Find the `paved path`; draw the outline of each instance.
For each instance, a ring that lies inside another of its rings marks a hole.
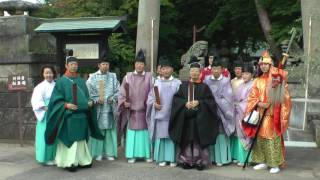
[[[320,179],[320,149],[312,148],[287,148],[287,168],[275,175],[270,175],[267,170],[258,171],[254,171],[251,167],[244,171],[240,168],[234,165],[230,165],[222,167],[213,167],[205,171],[189,170],[184,170],[180,168],[163,167],[159,167],[153,164],[142,162],[138,162],[134,164],[128,164],[123,157],[123,153],[120,152],[120,158],[113,162],[106,161],[98,162],[94,162],[92,169],[82,169],[75,173],[70,173],[64,170],[54,167],[42,166],[37,164],[34,159],[34,150],[31,145],[27,145],[23,148],[16,144],[0,143],[0,179],[17,180],[49,180],[53,179],[78,180],[83,180],[87,179],[94,180],[104,180],[108,179],[121,180],[127,179],[134,180],[155,179],[168,180],[184,180],[233,179],[279,179],[284,180],[307,179]]]

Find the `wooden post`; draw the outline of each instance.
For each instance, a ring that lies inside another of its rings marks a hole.
[[[19,91],[17,92],[18,96],[18,113],[19,117],[18,122],[19,120],[18,124],[19,122],[19,138],[20,146],[23,147],[23,122],[21,106],[21,91]]]

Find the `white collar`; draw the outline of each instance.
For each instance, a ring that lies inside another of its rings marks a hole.
[[[238,80],[242,80],[242,78],[238,78],[236,77],[233,79]]]
[[[50,82],[49,82],[46,80],[44,80],[45,85],[46,84],[50,84],[51,86],[54,82],[54,80],[53,80]]]
[[[215,79],[213,75],[211,75],[211,79],[214,80],[219,80],[217,81],[222,80],[223,76],[222,73],[218,79]]]
[[[164,77],[161,77],[161,80],[170,81],[174,79],[175,78],[171,75],[169,79],[165,79]]]
[[[136,70],[132,73],[134,74],[138,74]],[[141,75],[145,75],[145,71],[143,71]]]
[[[108,71],[104,74],[99,70],[98,69],[97,74],[100,74],[105,75],[109,73],[109,71]]]

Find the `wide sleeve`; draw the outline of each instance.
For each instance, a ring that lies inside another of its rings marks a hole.
[[[215,99],[212,94],[210,89],[205,83],[204,86],[202,93],[201,91],[201,98],[198,99],[199,103],[200,111],[197,116],[197,118],[198,124],[197,124],[200,136],[200,145],[203,147],[207,146],[211,144],[215,144],[215,141],[217,136],[219,132],[219,125],[221,122],[221,120],[217,113],[217,105]]]
[[[291,102],[291,98],[289,92],[288,84],[286,82],[285,87],[285,95],[283,103],[281,105],[281,132],[284,133],[288,127],[289,123],[289,121],[291,110],[292,103]]]
[[[91,75],[87,81],[86,80],[86,85],[89,93],[90,99],[91,99],[96,103],[98,102],[99,96],[97,88],[94,85],[94,75],[92,75],[92,77]]]
[[[40,83],[39,85],[35,87],[31,98],[31,102],[32,108],[38,121],[42,121],[43,118],[45,113],[45,110],[43,109],[42,108],[46,106],[43,96],[42,88]]]
[[[257,86],[258,80],[259,80],[258,78],[254,80],[252,87],[249,93],[249,95],[247,101],[246,111],[245,112],[244,117],[248,116],[255,108],[257,105],[259,101],[259,98],[261,95]],[[244,132],[248,137],[252,138],[256,135],[257,129],[256,127],[249,126],[246,124],[242,122],[242,125],[241,123]]]
[[[66,111],[67,111],[64,106],[65,102],[66,102],[64,90],[63,92],[63,83],[59,80],[56,84],[52,93],[48,107],[47,116],[47,124],[45,134],[45,139],[47,144],[52,144],[54,143],[59,129],[64,120],[64,116],[66,116]]]
[[[155,106],[154,108],[155,97],[153,89],[151,89],[148,95],[147,101],[146,118],[146,122],[148,127],[150,139],[153,139],[153,135],[155,126]]]
[[[117,113],[116,112],[117,118],[117,129],[120,136],[123,133],[128,121],[129,121],[129,113],[128,109],[124,107],[124,103],[126,102],[126,96],[125,85],[127,82],[127,74],[123,79],[118,96]]]
[[[245,115],[246,116],[252,112],[257,105],[259,101],[260,93],[258,88],[257,85],[259,79],[258,78],[254,80],[252,87],[249,93],[248,99],[247,100],[247,104],[246,108]]]
[[[172,140],[177,144],[180,144],[182,141],[182,136],[184,124],[185,112],[186,108],[185,107],[186,102],[187,104],[187,99],[184,93],[183,94],[183,89],[184,87],[182,83],[177,93],[175,94],[173,98],[172,107],[169,124],[169,135]]]
[[[118,96],[120,92],[120,84],[118,80],[117,79],[116,74],[114,74],[113,79],[113,93],[114,93],[112,97],[112,100],[116,102],[118,102]]]

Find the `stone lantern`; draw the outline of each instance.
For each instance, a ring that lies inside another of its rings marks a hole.
[[[19,0],[10,0],[6,1],[0,2],[0,16],[4,16],[19,15],[29,15],[29,12],[33,11],[40,8],[40,5],[38,4],[33,3],[25,1]]]

